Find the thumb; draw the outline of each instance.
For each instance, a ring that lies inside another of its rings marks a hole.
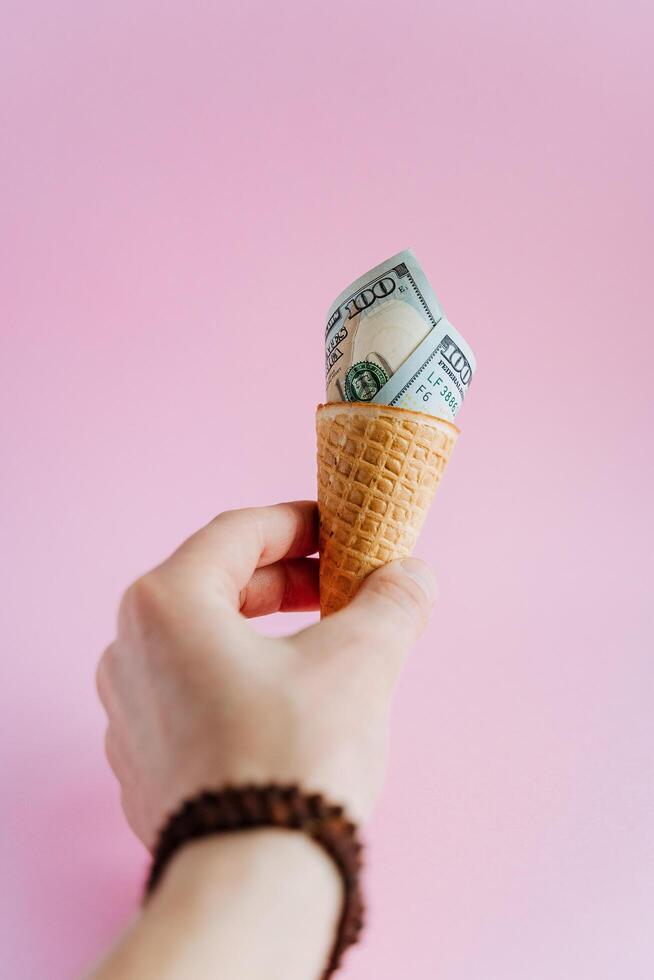
[[[433,571],[422,561],[411,557],[384,565],[366,577],[351,604],[300,634],[307,645],[329,654],[373,660],[377,671],[385,664],[388,668],[388,675],[393,681],[398,673],[409,648],[425,628],[436,593],[436,581]]]

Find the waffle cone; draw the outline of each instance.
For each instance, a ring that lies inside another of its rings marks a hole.
[[[318,502],[320,518],[320,596],[322,617],[335,612],[350,601],[364,578],[374,569],[392,560],[407,557],[411,554],[436,489],[458,436],[458,430],[452,423],[417,412],[366,403],[331,403],[317,408]]]

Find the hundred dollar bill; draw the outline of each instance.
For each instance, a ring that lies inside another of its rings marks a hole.
[[[419,411],[452,421],[460,408],[477,365],[473,352],[461,336],[443,316],[439,322],[371,400],[375,403]]]
[[[452,420],[461,405],[476,366],[474,355],[464,339],[446,319],[435,293],[412,252],[407,250],[392,257],[358,279],[340,295],[329,310],[325,334],[327,389],[327,401],[370,401],[418,410]]]

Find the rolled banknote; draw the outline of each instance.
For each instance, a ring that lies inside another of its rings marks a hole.
[[[377,266],[351,284],[334,302],[328,313],[325,335],[327,401],[366,401],[417,410],[452,421],[461,406],[476,367],[474,354],[464,339],[445,317],[441,306],[429,282],[412,252],[406,249]]]

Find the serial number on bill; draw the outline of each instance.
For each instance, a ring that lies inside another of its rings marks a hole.
[[[416,396],[420,396],[424,402],[428,402],[434,394],[438,394],[453,412],[458,411],[459,406],[458,397],[458,393],[451,389],[444,379],[433,372],[426,378],[426,383],[422,383],[416,388],[415,392]],[[431,391],[427,386],[431,387]]]

